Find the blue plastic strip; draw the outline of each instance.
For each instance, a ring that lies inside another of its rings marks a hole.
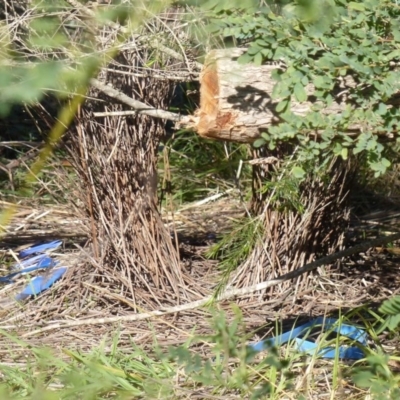
[[[0,283],[9,284],[13,283],[14,282],[9,276],[8,274],[7,276],[1,277],[0,278]]]
[[[11,267],[11,270],[20,270],[22,269],[30,266],[37,263],[41,258],[45,257],[45,255],[41,254],[37,254],[39,255],[34,256],[19,262],[15,264]]]
[[[39,261],[38,263],[25,268],[17,272],[19,274],[26,274],[40,269],[51,268],[55,266],[57,264],[51,257],[47,256],[43,256]]]
[[[326,330],[331,330],[358,342],[363,346],[367,345],[367,335],[365,331],[359,328],[346,324],[339,325],[338,319],[319,317],[305,324],[295,328],[290,331],[271,339],[268,339],[249,345],[249,348],[256,352],[260,352],[274,346],[277,347],[292,340],[295,342],[295,348],[302,352],[312,355],[316,354],[324,358],[332,359],[336,357],[337,351],[340,359],[360,359],[364,357],[364,353],[360,348],[353,346],[346,347],[340,345],[338,349],[331,347],[319,348],[318,344],[298,337],[319,325]]]
[[[47,250],[54,250],[61,246],[62,242],[61,240],[57,240],[59,241],[54,241],[47,243],[33,246],[24,250],[20,251],[19,256],[20,258],[24,258],[30,255],[44,252]]]
[[[61,267],[53,270],[48,276],[37,276],[31,280],[31,282],[24,288],[22,292],[18,294],[15,298],[18,302],[19,301],[23,300],[30,296],[37,295],[44,291],[48,289],[58,280],[64,275],[67,270],[67,267]]]
[[[34,261],[36,262],[31,265],[28,264],[29,266],[20,270],[9,274],[3,277],[0,277],[0,282],[3,283],[13,283],[12,277],[13,278],[18,275],[22,275],[38,270],[42,269],[51,268],[57,265],[59,263],[54,261],[51,257],[44,255],[39,256],[41,257],[34,257],[32,258],[36,260]],[[27,260],[25,261],[30,261],[31,259]]]

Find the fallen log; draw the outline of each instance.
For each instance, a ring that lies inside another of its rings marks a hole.
[[[200,77],[200,106],[192,120],[192,128],[202,137],[236,142],[249,143],[253,142],[272,125],[281,122],[279,114],[275,109],[280,99],[272,99],[273,88],[276,82],[272,77],[272,72],[280,66],[274,63],[258,66],[254,64],[239,64],[237,60],[240,55],[244,53],[245,49],[235,48],[233,49],[213,50],[207,55],[203,70]],[[316,104],[311,101],[313,93],[315,89],[314,85],[310,84],[305,87],[308,99],[300,104],[294,98],[291,104],[291,110],[295,115],[305,116]],[[341,113],[345,107],[345,102],[332,102],[329,107],[321,111],[325,114]],[[354,86],[354,82],[344,82],[346,87]],[[353,131],[358,127],[350,127]]]

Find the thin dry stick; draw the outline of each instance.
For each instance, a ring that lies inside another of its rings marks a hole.
[[[235,297],[244,296],[270,287],[275,286],[284,281],[296,278],[306,272],[312,271],[321,266],[330,264],[337,260],[369,249],[370,248],[389,243],[400,239],[400,232],[390,236],[377,238],[368,242],[362,243],[347,249],[343,250],[322,258],[286,274],[282,275],[276,279],[270,280],[251,286],[239,289],[230,289],[223,292],[216,300],[220,301]],[[160,316],[194,309],[211,303],[215,298],[211,295],[197,301],[160,310],[145,313],[130,315],[104,318],[80,320],[51,324],[42,328],[27,333],[21,336],[26,337],[31,336],[55,329],[68,328],[76,326],[93,325],[120,322],[127,322],[143,320],[156,316]],[[6,326],[1,329],[14,329],[18,326]]]
[[[121,75],[125,75],[137,77],[147,78],[151,77],[153,79],[174,81],[183,82],[188,82],[199,81],[199,73],[193,73],[191,74],[185,71],[174,71],[174,74],[160,70],[156,70],[148,68],[143,72],[133,72],[132,70],[124,71],[116,71],[110,68],[103,68],[103,71],[106,71],[119,74]],[[137,66],[135,70],[140,69]]]
[[[117,90],[111,86],[103,83],[94,78],[89,82],[95,87],[110,97],[114,98],[125,104],[126,104],[134,109],[136,113],[148,115],[153,117],[165,119],[177,122],[182,120],[183,118],[178,114],[163,110],[155,108],[146,104],[136,100]],[[110,112],[109,115],[113,115]]]
[[[182,61],[186,61],[186,57],[178,53],[172,49],[163,45],[156,39],[148,41],[144,37],[140,37],[137,34],[135,38],[140,42],[144,41],[156,48],[162,52],[178,60]],[[75,0],[65,0],[77,10],[80,10],[88,16],[94,19],[96,18],[95,12],[79,2]],[[129,33],[128,28],[117,23],[112,21],[107,21],[106,24],[114,29],[118,30],[124,33]],[[193,65],[199,70],[201,70],[203,66],[200,62],[194,62]]]

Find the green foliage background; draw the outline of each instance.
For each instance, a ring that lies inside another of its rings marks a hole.
[[[377,177],[385,172],[399,151],[400,137],[397,130],[400,120],[400,110],[397,104],[397,94],[400,88],[400,8],[395,1],[387,0],[373,0],[351,1],[337,0],[307,1],[299,0],[278,8],[279,14],[267,5],[257,7],[256,2],[247,2],[244,8],[238,3],[233,8],[230,1],[210,5],[216,14],[212,22],[215,31],[222,31],[225,38],[234,37],[237,44],[247,46],[248,50],[239,60],[244,63],[251,62],[258,64],[271,61],[284,64],[285,68],[277,68],[273,76],[276,82],[272,96],[278,103],[276,107],[282,122],[269,128],[254,145],[259,146],[266,144],[273,150],[278,143],[291,141],[299,144],[297,173],[300,177],[305,176],[304,165],[313,165],[321,155],[323,161],[332,156],[341,156],[344,160],[351,154],[360,154]],[[315,86],[312,110],[304,117],[293,114],[291,105],[293,101],[301,103],[308,100],[305,87],[310,84]],[[334,93],[347,103],[342,113],[326,114],[322,111],[334,102]],[[344,93],[339,93],[339,84],[350,77],[356,83]],[[359,132],[348,135],[348,127],[359,126]]]

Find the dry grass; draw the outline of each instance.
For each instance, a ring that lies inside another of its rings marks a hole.
[[[339,271],[327,273],[321,268],[319,276],[310,277],[306,289],[300,291],[293,287],[288,288],[281,296],[268,298],[262,301],[254,298],[241,306],[249,327],[256,327],[267,320],[290,318],[301,315],[317,315],[335,312],[334,310],[355,308],[368,302],[379,302],[397,291],[398,283],[396,259],[398,255],[389,248],[387,253],[371,250],[364,255],[347,260]],[[7,307],[3,312],[2,325],[26,333],[38,326],[36,321],[45,320],[47,324],[61,320],[68,324],[68,319],[94,319],[109,316],[120,316],[131,315],[135,310],[135,305],[126,296],[122,295],[117,285],[109,282],[108,273],[103,273],[102,266],[93,267],[91,252],[81,246],[69,235],[64,250],[57,255],[62,264],[69,267],[69,272],[60,284],[56,284],[52,290],[27,303],[22,307],[16,304]],[[11,251],[15,252],[21,247],[21,240],[17,239],[20,231],[25,231],[24,246],[33,243],[40,233],[40,238],[63,238],[62,226],[68,236],[72,229],[84,239],[84,229],[76,229],[83,225],[76,216],[70,214],[61,208],[31,209],[21,206],[19,216],[9,228],[3,242],[3,258]],[[182,244],[182,262],[187,265],[194,279],[201,282],[204,294],[208,294],[218,280],[218,272],[215,262],[205,259],[203,255],[209,245],[195,237],[191,244]],[[210,222],[223,206],[228,214],[229,204],[225,198],[211,204],[207,204],[194,210],[189,208],[175,213],[175,220],[181,224],[182,233],[188,238],[193,231],[191,220],[195,219],[196,215]],[[191,318],[200,310],[191,310],[171,317],[177,329],[182,323],[181,332],[187,331],[187,327],[192,325]],[[8,299],[19,287],[19,285],[2,289],[2,300]],[[234,201],[230,206],[230,215],[235,216],[238,211],[238,204]],[[195,318],[200,327],[203,322],[207,327],[207,322],[203,319]],[[133,330],[146,323],[138,322],[132,324]],[[96,329],[110,329],[99,324]],[[220,226],[223,231],[229,228],[229,225]],[[186,234],[183,226],[188,221]],[[146,312],[147,308],[141,308],[139,312]],[[95,280],[100,280],[104,285],[99,285]]]
[[[327,179],[310,172],[309,178],[294,190],[300,191],[300,197],[285,202],[285,197],[294,189],[287,185],[285,195],[276,193],[281,181],[288,180],[287,167],[279,168],[280,163],[270,164],[257,166],[255,172],[258,183],[257,191],[270,179],[275,182],[275,186],[264,193],[254,192],[252,209],[260,214],[258,223],[263,227],[263,232],[251,255],[247,259],[234,273],[230,280],[230,285],[237,287],[244,287],[257,282],[273,279],[280,275],[293,271],[310,262],[343,248],[344,235],[349,223],[349,211],[348,200],[349,190],[354,178],[354,168],[351,163],[338,160],[333,160],[326,170]],[[314,273],[304,274],[296,280],[295,289],[299,294],[311,288],[310,284]],[[293,283],[286,282],[268,292],[269,296],[284,292],[288,287],[292,287]]]
[[[96,271],[89,249],[76,247],[77,241],[68,237],[65,247],[57,253],[57,258],[70,268],[68,274],[50,290],[23,304],[10,303],[9,299],[21,286],[23,279],[12,286],[4,286],[0,294],[0,302],[8,301],[7,307],[1,311],[1,330],[17,335],[23,342],[1,335],[0,357],[7,365],[19,365],[30,353],[30,346],[50,346],[63,361],[70,358],[60,350],[66,348],[87,353],[98,346],[100,337],[105,340],[104,355],[113,354],[113,341],[109,332],[118,332],[118,349],[123,353],[132,353],[132,341],[149,354],[153,354],[155,340],[164,350],[169,346],[178,346],[199,336],[212,334],[209,321],[216,309],[224,310],[228,323],[236,320],[230,301],[218,303],[211,308],[204,307],[174,314],[155,317],[140,321],[124,321],[122,317],[137,314],[137,306],[121,295],[115,283],[108,284],[106,274],[102,275],[101,265]],[[274,335],[277,320],[284,330],[290,329],[295,321],[319,315],[335,315],[356,309],[368,303],[372,306],[399,291],[398,254],[389,248],[389,253],[372,249],[362,255],[345,260],[340,270],[326,274],[322,268],[318,276],[308,278],[307,290],[297,291],[295,287],[290,287],[279,296],[263,299],[253,298],[240,305],[243,316],[243,328],[251,341]],[[309,360],[300,357],[293,359],[291,370],[295,377],[295,390],[284,390],[279,398],[295,398],[299,392],[307,393],[307,398],[327,398],[335,393],[335,398],[363,399],[367,393],[358,388],[347,378],[343,377],[335,387],[330,387],[333,381],[332,362],[320,360]],[[67,212],[68,206],[37,208],[21,205],[19,214],[10,227],[2,245],[3,257],[9,256],[10,250],[16,251],[21,242],[15,239],[20,231],[24,231],[27,238],[34,239],[39,232],[42,237],[52,237],[59,227],[65,227],[67,232],[87,224],[87,220],[81,221],[78,216]],[[199,230],[210,231],[210,227],[217,227],[224,231],[229,230],[229,219],[233,220],[244,211],[232,192],[228,197],[201,204],[186,205],[174,213],[175,222],[180,228],[180,234],[187,238],[194,234],[192,221],[205,224]],[[216,263],[206,260],[203,255],[209,245],[198,237],[191,243],[181,245],[182,262],[189,265],[193,276],[209,294],[219,275]],[[184,387],[188,378],[182,370],[178,370],[175,383],[175,398],[184,398],[190,393],[204,399],[213,396],[213,388],[202,387],[197,389]],[[106,317],[115,317],[115,323],[72,326],[74,321],[99,320]],[[193,351],[205,358],[211,357],[212,349],[208,343],[194,345]],[[388,214],[369,220],[370,236],[377,235],[375,227],[383,220],[387,226]],[[31,333],[61,321],[64,327],[35,334]],[[222,398],[242,398],[227,389]],[[388,352],[393,346],[385,337],[382,341]],[[235,374],[237,366],[234,362],[229,368],[230,373]],[[220,210],[224,210],[225,224],[220,223]],[[363,218],[362,229],[366,232],[367,218]],[[165,222],[171,221],[171,216],[165,213]],[[105,282],[101,287],[95,279]],[[140,313],[149,311],[141,307]],[[213,233],[220,233],[217,228]]]

